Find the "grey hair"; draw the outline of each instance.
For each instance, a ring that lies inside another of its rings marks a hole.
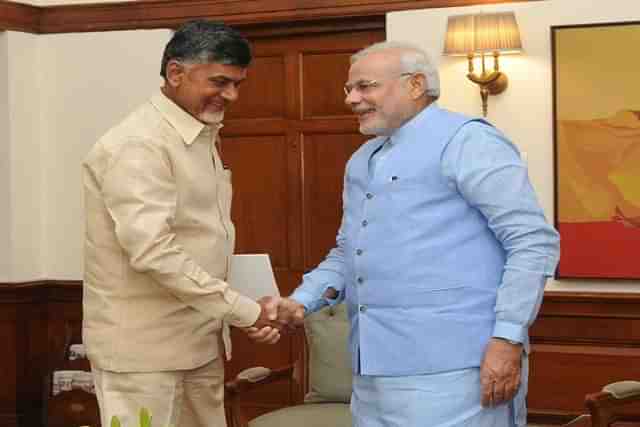
[[[399,51],[401,55],[400,57],[402,73],[419,73],[425,76],[427,84],[426,94],[434,99],[438,99],[440,95],[440,81],[438,69],[434,65],[429,56],[424,50],[411,43],[395,41],[386,41],[373,44],[359,51],[350,57],[350,63],[352,64],[370,54],[380,52],[391,50]]]

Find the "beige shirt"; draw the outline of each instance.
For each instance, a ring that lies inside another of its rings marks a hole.
[[[219,356],[223,340],[230,358],[229,325],[244,327],[252,325],[259,316],[260,308],[257,303],[235,292],[225,281],[236,234],[230,217],[231,195],[230,171],[224,169],[214,144],[219,128],[202,124],[159,92],[100,139],[83,162],[86,221],[83,311],[83,338],[90,361],[101,369],[122,372],[135,372],[188,369],[200,366]]]

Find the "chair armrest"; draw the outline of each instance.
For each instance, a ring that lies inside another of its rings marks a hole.
[[[589,410],[592,416],[594,426],[604,426],[616,421],[629,420],[636,420],[640,419],[640,383],[633,381],[622,381],[606,385],[601,392],[588,394],[585,399],[585,404]]]
[[[237,375],[235,379],[225,383],[225,398],[229,407],[229,427],[248,427],[248,420],[243,411],[240,398],[241,394],[263,386],[267,384],[294,377],[295,365],[291,365],[285,367],[272,369],[261,367],[255,367],[243,370]]]
[[[293,377],[294,369],[294,365],[273,369],[262,367],[254,367],[243,370],[237,375],[235,379],[225,383],[225,390],[231,394],[238,394],[252,390],[253,390],[266,384],[272,383],[284,379],[288,379]]]
[[[611,383],[603,387],[602,391],[612,394],[616,399],[621,399],[631,397],[636,397],[640,398],[640,381],[618,381],[620,382]]]

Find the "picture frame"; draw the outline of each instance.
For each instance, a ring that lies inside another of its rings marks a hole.
[[[640,280],[640,178],[640,57],[632,52],[640,45],[640,21],[626,22],[551,26],[552,60],[554,162],[554,221],[561,238],[561,257],[555,278]]]

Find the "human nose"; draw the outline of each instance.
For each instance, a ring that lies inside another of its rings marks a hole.
[[[222,92],[222,95],[226,100],[231,101],[235,101],[238,97],[239,91],[237,86],[233,83],[228,83],[224,88]]]
[[[349,90],[345,89],[346,96],[345,99],[345,104],[349,106],[352,106],[361,102],[361,96],[360,91],[354,88],[350,88]]]

